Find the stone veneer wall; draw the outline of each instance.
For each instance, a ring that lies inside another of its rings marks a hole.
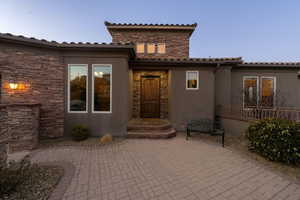
[[[41,103],[40,124],[40,136],[53,138],[63,136],[64,130],[64,66],[62,56],[60,56],[59,52],[40,48],[32,48],[10,44],[0,43],[0,70],[2,81],[1,95],[0,100],[2,104],[23,103]],[[12,90],[9,87],[9,82],[12,81],[25,84],[26,87],[22,89]]]
[[[137,57],[154,58],[189,58],[189,44],[190,32],[182,31],[155,30],[149,31],[151,30],[111,30],[110,32],[112,36],[112,42],[131,42],[135,43],[139,42],[148,43],[166,43],[166,54],[157,54],[137,53]]]
[[[163,119],[167,119],[168,117],[168,72],[166,71],[133,71],[133,82],[132,86],[133,86],[132,92],[133,96],[132,115],[133,118],[140,118],[141,96],[141,77],[144,76],[151,75],[156,76],[160,76],[160,118]]]
[[[7,126],[7,113],[5,107],[0,107],[0,165],[1,165],[6,162],[7,157],[8,143],[9,138]]]
[[[29,150],[33,149],[38,145],[39,133],[40,106],[40,104],[0,104],[0,111],[1,115],[0,120],[0,131],[1,135],[0,140],[0,157],[5,158],[6,152],[12,153],[13,152],[25,150]]]

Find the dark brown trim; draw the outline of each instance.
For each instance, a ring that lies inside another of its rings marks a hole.
[[[162,68],[167,69],[173,67],[216,67],[221,65],[224,66],[233,66],[238,64],[242,62],[241,58],[202,58],[196,59],[198,58],[176,59],[142,59],[138,58],[134,60],[130,60],[129,63],[130,68],[135,69],[155,69],[155,67],[159,67],[161,70]]]
[[[131,58],[135,57],[134,45],[131,43],[108,43],[110,44],[104,43],[80,43],[82,42],[76,43],[73,42],[69,43],[65,42],[61,43],[59,43],[55,41],[40,40],[34,38],[30,38],[22,36],[17,36],[10,34],[6,34],[0,33],[0,42],[17,44],[22,45],[33,47],[52,49],[59,50],[67,50],[88,51],[127,51],[130,55]]]
[[[234,68],[248,68],[246,69],[253,68],[281,68],[285,69],[290,68],[300,68],[300,62],[284,62],[286,63],[280,62],[258,62],[250,63],[247,62],[239,64]]]

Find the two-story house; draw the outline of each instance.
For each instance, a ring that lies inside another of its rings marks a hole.
[[[146,129],[153,125],[153,130],[165,132],[174,135],[175,130],[183,130],[186,122],[192,119],[206,118],[215,119],[216,109],[220,107],[227,109],[246,109],[258,105],[263,101],[267,107],[274,108],[278,103],[279,93],[286,98],[284,103],[286,107],[300,108],[300,82],[299,77],[300,63],[244,63],[241,57],[231,58],[189,58],[190,37],[198,24],[191,24],[182,25],[174,24],[120,24],[105,22],[108,31],[112,37],[112,43],[108,44],[88,43],[60,43],[8,34],[0,34],[0,48],[1,104],[40,103],[40,136],[45,137],[60,137],[68,134],[75,124],[82,124],[88,126],[94,136],[110,133],[116,136],[122,136],[127,135],[127,129],[133,130],[140,124]],[[138,120],[148,118],[154,120]]]

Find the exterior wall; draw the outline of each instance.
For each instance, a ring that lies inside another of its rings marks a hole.
[[[195,119],[203,118],[214,119],[215,97],[215,77],[214,73],[213,68],[205,68],[191,68],[177,69],[175,68],[171,70],[170,101],[170,120],[173,126],[178,130],[184,130],[186,125],[187,121]],[[186,70],[195,70],[199,71],[199,90],[186,90]]]
[[[137,57],[154,58],[158,57],[163,58],[189,58],[189,42],[190,34],[189,32],[181,31],[151,30],[152,31],[140,30],[111,30],[110,32],[112,36],[112,42],[131,42],[135,43],[139,42],[146,43],[166,43],[166,54],[149,54],[145,53],[141,54],[137,54]]]
[[[10,104],[8,105],[4,105],[4,109],[2,108],[3,113],[6,117],[6,121],[1,126],[5,127],[4,130],[4,134],[8,139],[8,149],[10,153],[18,151],[29,150],[34,149],[38,145],[39,135],[39,131],[40,109],[40,104]]]
[[[88,52],[67,52],[64,54],[65,84],[65,94],[64,96],[66,100],[68,99],[68,72],[68,64],[88,64],[88,113],[68,113],[67,102],[65,104],[65,129],[66,135],[69,135],[73,126],[77,124],[85,125],[91,130],[91,135],[96,136],[107,134],[111,134],[114,136],[124,136],[127,132],[127,124],[129,117],[129,80],[128,57],[124,55],[119,55],[110,53]],[[112,113],[92,113],[92,64],[112,64]]]
[[[225,135],[230,136],[241,136],[245,135],[245,133],[250,124],[249,122],[240,120],[225,118],[219,118],[221,119],[222,127],[223,127],[225,131]]]
[[[135,118],[140,118],[141,98],[141,78],[142,76],[149,75],[160,76],[160,118],[163,119],[167,119],[168,117],[168,89],[168,72],[166,71],[133,71],[133,85],[132,83],[133,91],[132,112],[132,117]]]
[[[243,76],[276,76],[276,91],[278,100],[277,100],[281,107],[297,108],[298,110],[300,107],[300,80],[297,76],[297,70],[289,69],[291,70],[275,69],[266,70],[260,69],[261,70],[253,69],[245,69],[241,70],[233,70],[232,73],[231,86],[232,84],[231,97],[231,103],[234,109],[242,109],[242,103],[243,97],[242,99],[243,83]]]
[[[216,109],[221,108],[223,108],[230,109],[231,107],[231,67],[221,67],[216,70],[216,86],[215,90],[216,90],[215,94],[216,102]]]
[[[58,52],[37,48],[32,48],[10,44],[0,43],[0,72],[2,76],[1,103],[41,103],[40,126],[40,135],[46,137],[58,137],[63,136],[64,131],[63,127],[64,121],[64,67],[62,63],[62,58]],[[26,84],[26,87],[22,89],[12,90],[7,86],[10,81]]]
[[[5,109],[5,107],[0,107],[0,165],[4,165],[2,164],[6,163],[7,158],[8,144],[9,134],[8,136],[7,118],[7,113]]]
[[[6,160],[7,156],[7,153],[10,153],[18,151],[34,149],[38,144],[39,132],[40,108],[40,104],[9,104],[5,105],[0,103],[0,160]]]

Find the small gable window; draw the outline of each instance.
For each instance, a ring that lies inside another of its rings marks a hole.
[[[155,53],[155,44],[153,43],[148,43],[147,46],[147,53],[151,54]]]
[[[189,90],[197,90],[199,86],[199,76],[198,71],[187,71],[186,74],[186,89]]]
[[[137,43],[136,48],[137,53],[144,53],[145,51],[145,44],[143,43]]]
[[[165,43],[158,43],[157,46],[157,53],[161,54],[165,54],[166,50],[166,46]]]

